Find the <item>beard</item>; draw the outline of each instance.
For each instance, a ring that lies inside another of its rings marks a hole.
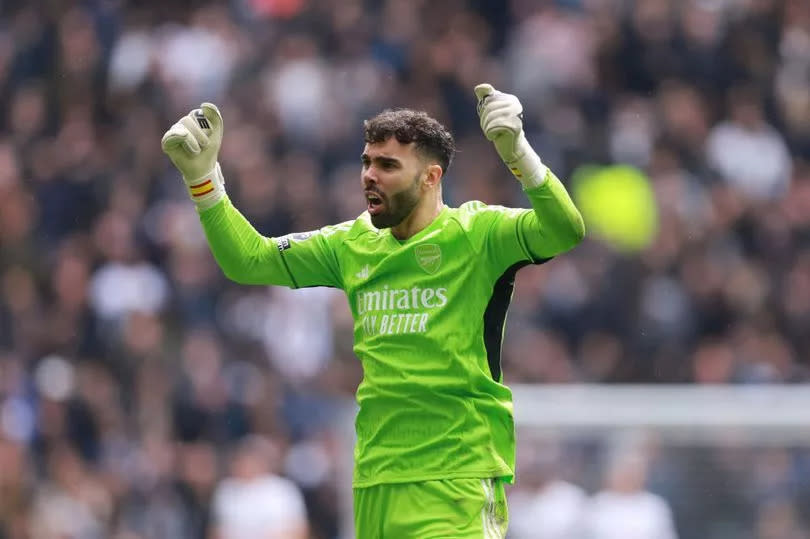
[[[383,198],[385,205],[385,209],[376,215],[371,215],[371,222],[377,229],[390,228],[396,226],[409,216],[420,200],[419,187],[419,181],[420,175],[417,174],[411,184],[411,185],[398,192]]]

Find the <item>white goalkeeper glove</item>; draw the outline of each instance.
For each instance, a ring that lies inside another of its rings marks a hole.
[[[547,168],[528,142],[523,131],[522,105],[516,96],[495,90],[492,85],[485,83],[476,86],[474,90],[478,101],[477,109],[480,119],[480,125],[487,139],[493,142],[499,155],[510,170],[526,189],[542,185],[546,177]]]
[[[200,211],[210,208],[225,196],[224,181],[217,159],[223,136],[223,119],[216,105],[204,102],[199,109],[194,109],[167,130],[161,141],[162,148],[182,175],[190,196]]]

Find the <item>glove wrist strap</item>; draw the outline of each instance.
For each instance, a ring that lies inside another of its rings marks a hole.
[[[198,211],[203,211],[215,205],[225,196],[224,179],[218,161],[211,171],[199,178],[190,180],[184,177],[184,178],[190,197],[196,204]]]
[[[526,139],[522,132],[515,146],[515,155],[510,159],[504,159],[505,163],[516,178],[523,186],[524,189],[528,189],[541,186],[546,180],[546,174],[548,169]]]

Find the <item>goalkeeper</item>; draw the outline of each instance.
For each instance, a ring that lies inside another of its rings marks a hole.
[[[361,178],[368,209],[354,220],[312,231],[273,238],[261,236],[229,201],[217,158],[223,134],[223,120],[216,106],[206,103],[175,123],[163,136],[162,147],[184,178],[214,256],[227,277],[239,283],[292,287],[329,286],[345,290],[354,319],[354,349],[365,373],[356,395],[359,406],[353,480],[355,529],[359,538],[485,538],[506,536],[507,514],[503,483],[513,481],[515,444],[511,392],[503,383],[500,360],[504,324],[517,270],[529,264],[539,264],[574,247],[584,236],[583,220],[562,184],[544,164],[525,139],[519,99],[482,83],[475,88],[481,128],[522,187],[533,209],[515,209],[469,201],[454,209],[442,203],[442,181],[456,151],[451,133],[427,114],[410,110],[388,110],[365,122]]]

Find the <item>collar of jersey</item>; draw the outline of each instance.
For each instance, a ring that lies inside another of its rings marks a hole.
[[[422,238],[440,227],[447,218],[449,207],[445,204],[439,214],[435,217],[433,221],[424,228],[409,238],[404,240],[400,240],[393,236],[391,228],[388,228],[383,231],[390,239],[398,245],[406,245],[418,241]]]

